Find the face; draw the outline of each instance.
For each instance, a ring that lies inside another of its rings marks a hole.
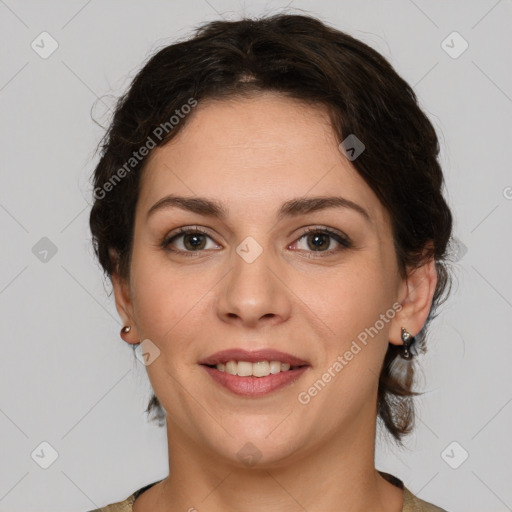
[[[134,240],[129,281],[115,288],[119,311],[132,326],[133,342],[149,339],[160,353],[146,368],[153,388],[167,414],[169,441],[186,443],[238,464],[244,451],[257,453],[261,464],[277,464],[291,461],[339,439],[347,441],[363,431],[371,432],[375,423],[378,377],[390,339],[400,340],[396,304],[405,298],[405,288],[398,271],[389,216],[379,200],[340,151],[325,110],[266,92],[248,99],[199,103],[186,127],[170,143],[151,152],[143,177],[135,215]],[[262,377],[232,375],[200,363],[250,360],[228,368],[239,373],[277,371],[276,362],[293,356],[292,369]],[[248,354],[211,355],[230,349],[246,350]],[[163,200],[170,196],[196,200],[192,202]],[[250,365],[251,356],[270,362]],[[338,198],[323,204],[318,198]],[[284,354],[253,352],[275,350]]]

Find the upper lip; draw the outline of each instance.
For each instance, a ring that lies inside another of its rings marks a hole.
[[[272,349],[262,349],[253,351],[249,351],[239,348],[234,348],[217,352],[199,361],[199,364],[212,366],[230,361],[245,361],[249,362],[272,361],[279,361],[282,363],[287,363],[291,366],[301,366],[308,365],[308,362],[290,354]]]

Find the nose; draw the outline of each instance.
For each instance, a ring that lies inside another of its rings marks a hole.
[[[255,328],[259,326],[276,325],[287,320],[291,313],[293,295],[287,284],[287,270],[283,262],[270,249],[266,249],[249,238],[248,242],[240,244],[231,259],[232,267],[225,278],[220,283],[217,301],[217,314],[222,321],[250,328]]]

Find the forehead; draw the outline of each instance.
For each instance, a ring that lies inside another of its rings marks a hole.
[[[339,195],[358,203],[362,203],[376,221],[385,222],[385,212],[377,197],[339,149],[337,138],[331,126],[327,108],[322,105],[311,105],[274,93],[265,93],[248,98],[200,102],[183,128],[168,144],[154,149],[147,160],[141,184],[138,206],[146,211],[166,194],[209,197],[222,201],[237,214],[245,206],[259,207],[264,211],[274,210],[288,199],[302,196]]]

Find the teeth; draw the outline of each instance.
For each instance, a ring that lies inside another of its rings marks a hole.
[[[230,361],[225,364],[225,371],[230,374],[233,375],[237,375],[237,368],[238,366],[236,362],[234,361]],[[217,364],[217,369],[219,369],[218,365]]]
[[[228,361],[226,364],[220,363],[216,365],[216,369],[232,375],[245,376],[264,377],[273,374],[290,370],[290,363],[282,363],[279,361],[261,361],[254,363],[243,361]]]
[[[252,369],[251,367],[252,372],[251,372],[253,376],[257,377],[261,377],[268,376],[270,373],[270,363],[266,361],[262,361],[260,362],[252,363]],[[239,367],[240,365],[242,363],[239,363]]]
[[[270,373],[273,374],[279,373],[281,370],[281,363],[278,361],[271,361],[270,364]]]
[[[252,374],[253,368],[253,364],[249,362],[245,362],[240,361],[238,364],[237,371],[237,375],[242,376],[251,376]]]

